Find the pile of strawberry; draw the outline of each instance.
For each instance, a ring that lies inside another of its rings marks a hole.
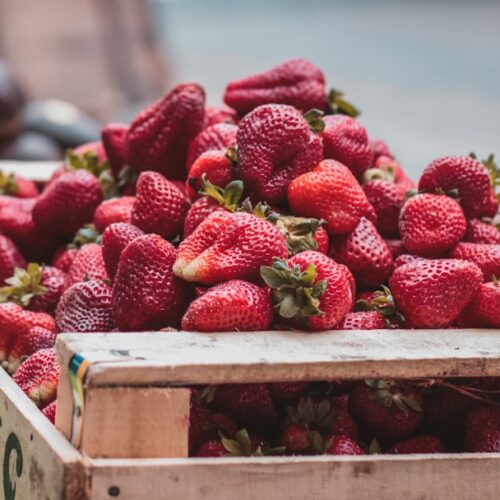
[[[194,83],[181,84],[142,112],[129,124],[109,124],[102,129],[102,141],[83,145],[68,154],[66,160],[43,187],[13,174],[0,177],[0,360],[10,373],[15,373],[24,358],[33,354],[53,358],[54,337],[61,332],[102,332],[183,329],[202,332],[301,329],[314,331],[345,329],[500,327],[500,232],[495,224],[499,205],[495,191],[500,175],[491,155],[484,163],[471,156],[449,156],[436,159],[425,168],[417,186],[407,175],[383,141],[371,139],[357,118],[358,110],[338,91],[326,92],[323,71],[303,59],[293,59],[263,73],[229,83],[223,98],[227,106],[206,108],[204,88]],[[53,385],[48,390],[33,397],[41,407],[56,399]],[[52,362],[50,375],[57,374]]]
[[[421,380],[405,381],[383,380],[278,383],[210,386],[195,389],[192,396],[190,430],[190,455],[199,457],[328,454],[333,455],[361,455],[375,453],[397,454],[459,452],[500,452],[500,379],[485,378],[462,380]]]

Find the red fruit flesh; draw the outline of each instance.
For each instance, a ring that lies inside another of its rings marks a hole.
[[[136,198],[132,196],[122,196],[124,197],[110,199],[103,202],[98,206],[94,214],[94,224],[98,233],[103,233],[108,226],[114,223],[130,223],[132,214],[132,209]]]
[[[75,257],[78,252],[78,249],[74,248],[60,247],[56,252],[53,257],[52,266],[57,268],[61,270],[66,273],[68,272]]]
[[[406,252],[406,250],[402,241],[401,240],[385,239],[385,241],[390,251],[393,258],[394,259],[395,259]]]
[[[492,281],[494,276],[499,277],[500,275],[500,245],[495,245],[468,243],[460,243],[454,247],[450,254],[450,257],[456,259],[460,259],[474,263],[480,268],[484,276],[484,281],[487,282]]]
[[[193,203],[188,211],[184,220],[184,231],[183,233],[184,239],[191,235],[201,222],[207,218],[210,214],[216,211],[226,211],[225,208],[213,199],[207,196],[202,196]]]
[[[14,273],[15,268],[25,268],[27,263],[11,239],[0,234],[0,285],[3,286],[6,279],[10,278]]]
[[[128,130],[128,126],[120,123],[112,123],[103,127],[101,134],[102,142],[108,160],[114,175],[117,176],[126,163],[126,137]]]
[[[465,421],[465,452],[489,452],[491,453],[500,452],[500,408],[496,407],[483,406],[479,406],[469,412]]]
[[[48,418],[51,423],[55,424],[55,420],[57,407],[57,400],[54,400],[42,409],[42,413]]]
[[[399,256],[394,260],[394,268],[397,268],[405,264],[419,262],[423,262],[428,259],[414,255],[408,254],[403,254]]]
[[[465,308],[460,315],[458,319],[458,324],[463,327],[481,327],[500,328],[500,284],[496,281],[482,284],[478,292],[469,304]]]
[[[337,325],[335,329],[342,330],[371,330],[386,329],[387,325],[383,316],[378,311],[370,311],[366,312],[351,312],[347,313],[343,320]]]
[[[468,221],[467,231],[465,236],[464,241],[473,243],[488,244],[500,244],[500,230],[496,227],[490,224],[488,224],[477,219],[473,219]]]
[[[347,436],[341,435],[334,435],[331,439],[331,443],[325,452],[330,455],[365,455],[365,453],[359,445],[355,440]]]

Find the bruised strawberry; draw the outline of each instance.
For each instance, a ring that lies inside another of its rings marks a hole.
[[[331,455],[365,455],[365,452],[363,450],[355,440],[348,436],[340,435],[334,435],[328,443],[327,441],[326,454]]]
[[[78,252],[78,248],[74,248],[60,247],[56,252],[53,257],[52,266],[57,268],[61,270],[66,273],[68,272],[71,265],[75,257]]]
[[[106,228],[111,224],[116,223],[130,223],[132,214],[132,209],[136,198],[132,196],[124,196],[117,198],[113,198],[102,202],[95,211],[93,221],[96,229],[99,233],[103,233]]]
[[[113,318],[112,301],[112,290],[110,285],[101,280],[90,280],[75,284],[66,290],[62,296],[57,307],[56,314],[57,331],[62,332],[79,332],[83,333],[92,332],[108,332],[113,330],[116,326]]]
[[[445,192],[453,191],[457,191],[460,204],[467,218],[476,218],[483,215],[488,205],[491,191],[490,179],[488,171],[482,163],[471,157],[453,156],[445,156],[437,159],[430,163],[424,170],[419,182],[419,190],[430,192],[440,189]]]
[[[406,437],[413,433],[421,421],[423,414],[423,399],[419,392],[411,386],[403,382],[380,380],[359,381],[352,390],[349,400],[349,409],[354,418],[366,431],[370,435],[384,442],[393,442]]]
[[[182,319],[181,326],[183,330],[212,332],[221,331],[251,331],[268,330],[272,319],[273,313],[268,291],[256,285],[240,280],[231,280],[215,286],[191,303]]]
[[[38,196],[38,190],[34,182],[12,173],[6,174],[0,169],[0,195],[12,196],[19,198],[34,198]]]
[[[386,329],[387,325],[383,316],[377,311],[367,311],[365,312],[349,312],[335,328],[339,330],[371,330]]]
[[[273,104],[269,104],[257,108],[242,119],[239,125],[237,136],[239,167],[245,186],[252,191],[258,200],[275,204],[283,201],[286,197],[288,186],[293,179],[311,170],[321,161],[323,154],[323,148],[321,138],[310,130],[309,124],[295,107]]]
[[[264,72],[247,77],[240,80],[231,82],[227,85],[224,96],[224,102],[229,106],[235,109],[241,117],[258,106],[273,103],[290,105],[300,110],[305,111],[315,108],[322,110],[326,108],[325,83],[325,77],[321,70],[305,59],[298,58],[288,60]]]
[[[493,276],[500,276],[500,245],[496,245],[469,243],[460,243],[454,247],[450,254],[450,257],[456,259],[460,259],[474,263],[480,268],[484,276],[484,282],[493,281]]]
[[[51,233],[72,237],[79,228],[92,221],[95,210],[102,200],[103,195],[100,183],[92,174],[84,170],[77,170],[65,173],[55,181],[47,186],[36,202],[33,208],[33,220],[37,226]]]
[[[197,135],[190,144],[188,150],[186,167],[188,172],[189,171],[194,162],[199,158],[201,154],[211,150],[226,150],[227,148],[236,146],[236,138],[238,127],[235,125],[227,123],[219,123],[206,128]]]
[[[352,172],[356,178],[360,179],[365,171],[372,166],[373,160],[373,153],[370,146],[366,130],[363,126],[352,117],[344,115],[334,115],[324,117],[325,127],[321,135],[323,140],[324,152],[324,159],[333,159],[347,166]]]
[[[467,230],[464,241],[473,243],[488,244],[500,244],[500,230],[495,226],[477,219],[473,219],[468,221]]]
[[[481,270],[474,263],[455,259],[444,259],[440,260],[428,260],[409,263],[396,268],[389,281],[389,286],[394,298],[395,304],[404,315],[406,326],[413,328],[443,328],[452,324],[464,308],[472,299],[478,291],[483,280]]]
[[[487,452],[494,453],[500,451],[500,408],[483,405],[471,410],[468,414],[465,421],[465,445],[464,447],[466,452]]]
[[[278,313],[285,321],[295,326],[310,330],[327,330],[332,328],[341,321],[347,312],[351,309],[353,300],[350,284],[343,268],[324,254],[314,251],[304,251],[290,258],[288,262],[276,258],[272,266],[262,266],[261,271],[262,278],[272,290],[271,294],[273,302]]]
[[[366,214],[370,205],[363,191],[349,169],[340,163],[333,160],[324,160],[315,167],[313,171],[299,176],[290,183],[288,190],[288,201],[294,214],[326,220],[329,234],[346,234],[352,232],[359,223],[362,216]]]
[[[459,204],[451,198],[445,195],[421,194],[409,199],[404,205],[401,211],[399,223],[399,228],[404,246],[410,253],[423,256],[441,256],[447,252],[464,237],[467,228],[464,214]]]
[[[63,289],[66,290],[74,284],[88,279],[103,280],[108,279],[101,245],[94,243],[90,243],[82,246],[78,251],[68,271]]]
[[[242,279],[254,281],[259,279],[260,266],[271,264],[274,257],[286,257],[288,252],[285,240],[278,229],[271,223],[263,219],[247,213],[231,213],[223,211],[216,211],[208,216],[179,246],[175,263],[173,267],[175,275],[187,281],[198,282],[209,285],[232,279]]]
[[[235,110],[225,105],[219,106],[210,106],[205,109],[205,117],[204,128],[207,128],[213,125],[220,123],[237,124],[238,118]]]
[[[136,196],[132,211],[131,220],[132,223],[147,233],[155,233],[165,237],[171,237],[179,234],[182,230],[185,216],[189,208],[189,203],[186,197],[167,179],[157,172],[142,172],[139,177],[136,187]]]
[[[500,328],[500,284],[494,276],[493,281],[482,284],[472,301],[467,305],[458,318],[458,324],[463,327],[483,327]]]
[[[185,167],[188,147],[194,137],[203,129],[205,93],[202,87],[194,83],[178,84],[171,92],[145,109],[132,121],[126,136],[127,164],[138,172],[149,170],[159,172],[168,178],[185,179]]]
[[[58,382],[60,370],[57,359],[57,354],[54,348],[40,350],[33,354],[25,361],[22,364],[13,376],[13,379],[23,391],[35,404],[41,408],[46,406],[56,399]]]
[[[128,130],[128,126],[120,123],[112,123],[103,127],[101,134],[102,144],[113,173],[116,178],[126,164],[126,137]]]
[[[350,270],[356,279],[356,283],[359,287],[366,288],[376,288],[385,282],[393,270],[393,262],[391,253],[385,242],[378,233],[376,229],[370,221],[363,217],[354,231],[348,235],[344,236],[337,236],[331,239],[331,244],[330,255],[337,262],[345,264]]]
[[[48,418],[51,423],[55,424],[56,411],[57,407],[57,400],[54,400],[42,409],[42,413]]]
[[[438,437],[431,435],[421,435],[414,437],[405,439],[396,443],[389,448],[386,453],[391,454],[419,454],[442,453],[446,451],[444,444]]]
[[[10,278],[13,275],[15,268],[24,268],[26,265],[26,261],[12,241],[7,236],[0,235],[0,285],[4,284],[6,279]]]
[[[131,241],[123,251],[121,255],[113,286],[113,312],[116,323],[121,331],[136,331],[153,330],[168,326],[177,326],[186,308],[189,298],[189,291],[187,285],[174,276],[172,269],[176,254],[175,248],[167,241],[157,235],[143,235]]]

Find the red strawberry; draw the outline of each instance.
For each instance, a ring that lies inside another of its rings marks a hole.
[[[382,172],[382,178],[388,178],[395,183],[400,185],[403,190],[405,191],[416,189],[416,183],[410,179],[400,164],[391,156],[381,155],[374,162],[374,166]]]
[[[417,328],[443,328],[452,324],[478,291],[482,280],[481,270],[474,263],[453,259],[443,259],[409,263],[397,268],[388,282],[396,305],[405,317],[405,323],[408,327]]]
[[[122,252],[130,242],[145,234],[140,229],[133,225],[124,223],[114,223],[107,227],[102,236],[102,253],[105,264],[105,266],[108,276],[113,279],[115,277],[119,262],[120,257]]]
[[[113,318],[112,301],[112,290],[110,286],[103,281],[91,280],[75,284],[65,291],[57,307],[56,318],[57,330],[60,332],[79,332],[83,333],[92,332],[107,332],[112,331],[115,327],[115,323]]]
[[[287,423],[284,427],[279,438],[279,444],[287,449],[291,453],[308,451],[311,446],[311,435],[307,428],[300,424],[292,423]]]
[[[132,196],[124,196],[117,198],[113,198],[102,202],[97,208],[95,212],[93,221],[97,231],[102,234],[110,224],[117,223],[130,223],[132,215],[132,209],[136,198]]]
[[[425,169],[419,181],[419,190],[430,192],[434,192],[438,188],[446,192],[456,190],[463,210],[467,218],[476,218],[484,214],[489,202],[491,190],[490,179],[488,171],[484,165],[475,159],[470,157],[452,156],[445,156],[437,159],[430,163]]]
[[[84,170],[76,170],[64,174],[48,186],[40,196],[33,207],[33,219],[36,225],[49,232],[72,237],[77,230],[85,224],[92,221],[95,210],[102,200],[103,195],[100,183],[95,176]]]
[[[285,402],[289,402],[294,400],[305,394],[309,386],[309,382],[276,382],[268,384],[268,388],[272,396],[273,401],[281,403]]]
[[[239,166],[242,178],[246,187],[253,192],[257,200],[276,204],[286,199],[287,187],[293,179],[311,170],[322,160],[323,150],[321,138],[310,130],[308,123],[298,110],[290,106],[272,104],[258,107],[241,120],[237,135]]]
[[[235,110],[225,105],[209,107],[205,108],[205,120],[204,127],[207,128],[213,125],[220,123],[224,123],[237,124],[238,118]]]
[[[402,241],[401,240],[385,239],[385,241],[390,251],[393,258],[394,259],[407,252]]]
[[[90,243],[82,246],[78,251],[68,271],[64,287],[64,291],[74,284],[88,279],[103,280],[108,278],[102,252],[102,247],[95,243]]]
[[[491,453],[500,452],[500,408],[496,407],[485,406],[479,406],[469,412],[465,421],[465,452],[489,452]]]
[[[443,453],[446,451],[443,442],[438,437],[431,435],[421,435],[414,437],[405,439],[396,443],[387,450],[387,454],[420,454],[439,453]]]
[[[75,257],[78,252],[77,248],[60,247],[56,252],[53,258],[52,262],[52,266],[57,268],[61,270],[66,273],[68,272],[71,265]]]
[[[8,371],[12,373],[19,365],[22,356],[39,348],[39,332],[34,330],[34,327],[40,327],[51,332],[55,332],[55,321],[51,316],[45,313],[34,312],[25,310],[16,304],[11,302],[0,304],[0,361],[4,363]]]
[[[61,295],[66,277],[65,273],[57,268],[49,266],[41,266],[36,263],[30,263],[24,268],[17,267],[14,272],[12,277],[6,280],[7,286],[0,289],[0,298],[1,300],[14,302],[32,311],[53,313]]]
[[[366,129],[352,117],[343,115],[334,115],[324,117],[325,127],[321,135],[324,147],[324,159],[333,159],[347,166],[352,172],[356,178],[360,179],[365,171],[372,166],[373,160],[373,153],[368,140]]]
[[[494,276],[500,276],[500,245],[494,245],[470,243],[460,243],[454,247],[450,254],[451,258],[464,260],[475,263],[480,268],[483,273],[485,282],[492,281]]]
[[[419,392],[412,386],[402,382],[379,380],[359,381],[352,390],[349,400],[349,409],[355,420],[371,435],[384,442],[391,442],[399,440],[413,433],[421,421],[423,414],[423,399]]]
[[[221,331],[251,331],[268,330],[272,319],[273,313],[268,291],[253,284],[240,280],[231,280],[215,286],[191,303],[182,319],[181,325],[183,330],[212,332]]]
[[[174,273],[179,277],[187,281],[197,281],[203,284],[210,285],[232,279],[244,279],[252,281],[259,279],[260,266],[271,264],[274,257],[286,257],[288,252],[285,240],[278,229],[268,221],[247,213],[231,213],[223,211],[218,211],[211,214],[180,244],[174,266]]]
[[[157,172],[142,172],[139,177],[136,187],[136,198],[133,206],[131,219],[132,223],[147,233],[155,233],[165,237],[171,237],[179,234],[182,230],[185,216],[189,208],[189,203],[186,197],[167,179]]]
[[[356,289],[356,283],[355,279],[353,275],[347,266],[343,264],[339,264],[345,275],[349,284],[349,287],[351,291],[351,295],[354,301],[356,294],[357,290]]]
[[[374,208],[377,216],[376,228],[384,238],[399,238],[399,231],[398,224],[400,212],[404,202],[405,191],[401,184],[396,184],[381,179],[379,180],[373,180],[363,185],[363,189],[368,200]]]
[[[0,195],[13,196],[19,198],[34,198],[38,196],[38,190],[34,182],[12,173],[6,174],[0,169]]]
[[[74,153],[79,156],[83,156],[87,153],[91,153],[97,156],[99,163],[101,163],[107,160],[106,152],[103,145],[101,141],[95,141],[91,142],[82,144],[74,149]]]
[[[404,246],[410,253],[423,256],[442,256],[464,237],[466,230],[466,221],[460,205],[454,200],[444,195],[422,194],[411,198],[404,204],[400,215],[399,228]]]
[[[328,443],[327,442],[326,454],[333,455],[365,455],[365,453],[359,445],[355,440],[347,436],[341,435],[334,435]]]
[[[301,175],[292,181],[288,189],[288,200],[293,213],[308,217],[314,217],[318,219],[324,219],[328,225],[329,234],[344,234],[352,232],[359,223],[361,218],[368,210],[370,205],[363,191],[349,169],[340,163],[333,160],[324,160],[311,172]]]
[[[181,282],[173,273],[172,269],[175,259],[176,252],[173,246],[158,235],[143,235],[130,242],[122,253],[113,286],[113,312],[116,323],[121,331],[140,331],[157,329],[167,326],[177,326],[186,308],[189,297],[188,290],[185,283]]]
[[[332,238],[331,243],[330,255],[335,261],[347,265],[350,270],[353,274],[359,287],[366,288],[376,288],[386,281],[393,269],[393,262],[391,253],[385,242],[378,233],[376,229],[370,221],[363,217],[357,227],[351,234],[344,236],[339,236]]]
[[[238,127],[235,125],[227,123],[219,123],[203,129],[193,140],[190,144],[188,150],[186,167],[188,172],[194,163],[202,153],[212,150],[224,150],[227,148],[236,146],[236,138]]]
[[[186,215],[184,222],[184,228],[183,233],[184,239],[191,235],[201,222],[207,218],[212,212],[219,211],[227,211],[224,207],[213,198],[206,196],[202,196],[193,203]]]
[[[204,442],[199,448],[194,456],[201,458],[208,458],[223,457],[228,455],[228,452],[220,440],[213,439]]]
[[[415,255],[409,254],[403,254],[399,256],[394,260],[394,268],[397,268],[403,265],[410,263],[419,262],[423,262],[427,260],[429,260],[424,257],[420,257]]]
[[[57,407],[57,400],[54,400],[42,409],[42,413],[48,418],[51,423],[55,424],[56,411]]]
[[[283,317],[285,321],[308,330],[327,330],[332,328],[340,322],[352,306],[353,299],[349,282],[344,269],[324,254],[314,251],[304,251],[290,258],[288,263],[277,258],[272,266],[262,266],[261,274],[265,282],[272,290],[272,298],[279,315]]]
[[[159,172],[169,178],[185,179],[185,167],[188,147],[193,138],[203,129],[205,93],[202,87],[195,83],[178,84],[171,92],[142,111],[132,122],[126,135],[127,163],[137,172],[150,170]]]
[[[495,188],[493,187],[491,188],[489,197],[488,201],[481,215],[482,216],[488,218],[488,217],[493,219],[497,215],[499,208],[499,201],[497,197]]]
[[[113,173],[116,177],[126,164],[126,137],[128,130],[128,126],[120,123],[112,123],[103,127],[101,132],[102,144],[106,153],[107,158],[111,167]]]
[[[240,80],[231,82],[227,85],[224,96],[224,102],[233,108],[242,116],[258,106],[273,103],[290,105],[300,110],[306,111],[313,108],[324,110],[326,106],[325,85],[325,78],[321,70],[307,60],[298,58],[288,60],[264,72],[247,77]]]
[[[13,275],[15,268],[24,268],[26,265],[26,261],[12,241],[8,237],[0,235],[0,285],[4,284],[5,280],[9,278]]]
[[[493,225],[482,221],[477,219],[473,219],[468,221],[468,225],[467,230],[465,237],[465,241],[473,243],[490,244],[500,244],[500,230]]]
[[[379,139],[370,140],[370,146],[371,146],[374,158],[373,157],[374,162],[381,156],[389,157],[394,159],[394,156],[390,150],[388,146],[383,140]]]
[[[200,399],[197,393],[192,393],[190,403],[189,441],[190,450],[197,449],[204,441],[209,439],[213,436],[215,428],[215,424],[213,420],[213,413]]]
[[[351,312],[347,313],[343,320],[334,328],[340,330],[371,330],[386,329],[387,325],[383,316],[378,311],[367,311],[365,312]]]
[[[30,356],[19,368],[14,375],[13,379],[25,393],[29,397],[41,408],[46,406],[56,399],[58,381],[60,372],[56,352],[54,348],[40,350]]]
[[[478,292],[469,304],[465,308],[460,315],[458,319],[458,325],[465,327],[483,327],[500,328],[500,284],[496,278],[491,282],[483,283]]]

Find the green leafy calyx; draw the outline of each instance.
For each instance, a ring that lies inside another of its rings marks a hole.
[[[36,263],[29,263],[26,269],[19,268],[15,268],[14,275],[10,278],[6,280],[7,286],[0,288],[0,302],[13,302],[23,307],[28,307],[32,299],[35,297],[43,295],[49,290],[41,284],[43,275],[43,267]]]
[[[341,90],[331,89],[327,97],[327,103],[329,110],[330,114],[343,114],[355,118],[361,114],[360,110],[356,106],[344,99],[344,94]]]

